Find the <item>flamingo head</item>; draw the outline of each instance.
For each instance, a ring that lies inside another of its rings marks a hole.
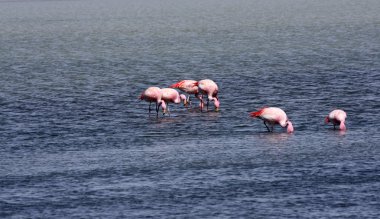
[[[213,98],[215,109],[215,111],[219,111],[220,106],[220,102],[217,97],[215,97]]]
[[[185,107],[187,104],[188,104],[186,96],[183,94],[182,95],[181,93],[180,98],[183,102]]]
[[[289,133],[293,133],[294,132],[294,128],[291,122],[288,120],[287,123],[287,132]]]
[[[329,117],[327,116],[326,115],[324,122],[325,120],[325,124],[328,124],[330,121]]]

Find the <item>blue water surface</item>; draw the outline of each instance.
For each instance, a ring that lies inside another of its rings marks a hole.
[[[284,1],[236,0],[162,0],[126,1],[79,0],[43,1],[10,0],[0,2],[0,217],[7,218],[239,218],[378,218],[380,214],[380,131],[378,126],[380,111],[380,2],[376,0],[353,1],[349,0],[321,1],[296,0]],[[213,79],[218,85],[222,111],[199,112],[195,98],[191,109],[171,104],[171,116],[148,114],[149,103],[137,100],[140,93],[149,86],[166,87],[182,79]],[[283,108],[295,126],[295,133],[289,135],[279,126],[269,134],[261,120],[249,118],[249,113],[264,106],[275,106]],[[346,132],[340,132],[324,124],[324,117],[335,108],[344,109],[348,115]]]

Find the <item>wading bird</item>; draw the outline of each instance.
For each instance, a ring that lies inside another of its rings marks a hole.
[[[218,88],[217,84],[213,81],[209,79],[204,79],[193,84],[197,86],[198,86],[199,92],[201,95],[202,93],[200,107],[202,111],[204,107],[203,95],[207,95],[207,100],[206,109],[208,110],[209,101],[213,101],[215,107],[215,111],[219,111],[220,104],[219,100],[217,96],[218,92]]]
[[[287,132],[291,134],[294,130],[292,123],[288,120],[288,118],[286,114],[282,109],[275,107],[265,107],[256,112],[251,112],[250,115],[252,117],[257,117],[263,120],[268,132],[273,132],[274,126],[275,125],[279,124],[283,128],[287,127]],[[268,127],[269,124],[271,128]]]
[[[339,129],[343,131],[346,130],[345,122],[347,115],[343,110],[337,109],[329,113],[330,114],[326,117],[325,118],[325,122],[326,124],[330,122],[334,125],[334,130],[336,127],[336,125],[339,125]]]
[[[200,99],[199,95],[198,86],[196,85],[194,85],[198,82],[194,80],[183,80],[171,85],[170,88],[176,88],[188,94],[189,94],[185,100],[184,101],[184,105],[187,106],[188,104],[191,105],[190,95],[193,94],[194,94],[197,99]]]
[[[149,102],[149,115],[151,111],[151,103],[154,102],[156,103],[156,112],[158,117],[158,114],[160,106],[163,108],[166,108],[166,104],[165,103],[162,99],[162,91],[160,88],[156,87],[150,87],[143,91],[139,98],[140,100],[144,100],[148,102]]]
[[[186,99],[185,95],[182,94],[180,95],[177,90],[176,90],[172,88],[165,88],[161,89],[162,93],[162,97],[161,97],[166,103],[166,104],[163,108],[162,106],[163,112],[164,115],[166,112],[170,115],[169,107],[169,103],[175,103],[177,104],[181,102],[181,100],[185,101]]]

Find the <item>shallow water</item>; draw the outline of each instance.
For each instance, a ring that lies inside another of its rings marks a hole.
[[[378,1],[266,1],[197,1],[120,1],[12,1],[0,1],[0,155],[0,217],[14,218],[121,217],[186,217],[321,218],[377,218],[380,212],[380,158],[378,116],[380,112],[380,18]],[[139,101],[137,97],[148,86],[164,87],[183,79],[198,79],[210,78],[218,83],[220,90],[221,112],[198,112],[196,99],[192,109],[171,105],[171,117],[148,115],[148,103]],[[263,106],[276,106],[285,109],[295,128],[295,133],[290,135],[277,126],[274,133],[268,133],[260,120],[249,118],[248,114]],[[323,124],[324,117],[334,108],[343,108],[348,115],[346,132],[337,131]]]

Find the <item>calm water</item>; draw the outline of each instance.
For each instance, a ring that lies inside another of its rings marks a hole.
[[[378,218],[380,214],[380,132],[378,123],[380,112],[380,2],[376,0],[353,1],[345,0],[327,1],[291,0],[287,1],[215,0],[74,1],[6,1],[0,0],[0,218],[87,218],[142,217],[165,218],[177,217],[220,218]],[[205,79],[214,79],[220,87],[221,112],[200,112],[196,108],[188,110],[180,106],[171,106],[172,117],[148,116],[148,103],[136,100],[140,93],[149,86],[165,87],[182,79]],[[295,134],[289,135],[279,128],[269,134],[261,121],[249,118],[248,113],[263,106],[278,106],[285,110],[295,126]],[[338,106],[348,113],[347,132],[342,133],[324,125],[323,120],[327,113]]]

